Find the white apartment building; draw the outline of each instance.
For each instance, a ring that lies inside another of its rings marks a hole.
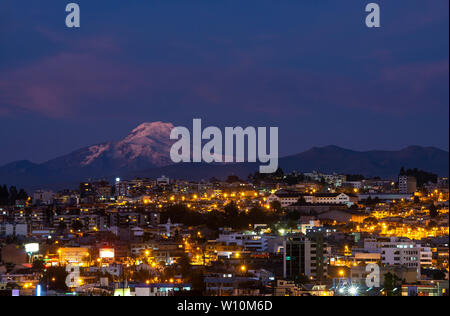
[[[345,187],[356,189],[360,190],[363,186],[362,181],[346,181],[342,183],[342,186]]]
[[[169,185],[170,183],[170,179],[164,175],[159,178],[157,178],[157,184],[160,185]]]
[[[414,193],[417,189],[417,185],[416,178],[411,176],[402,175],[398,177],[399,193],[404,194],[409,194]]]
[[[343,184],[342,183],[346,181],[346,177],[347,176],[334,173],[332,174],[325,174],[315,171],[311,172],[313,173],[304,173],[305,177],[315,181],[320,181],[323,179],[326,183],[334,185],[335,187],[339,187]]]
[[[122,181],[118,178],[116,179],[115,188],[116,192],[115,193],[116,196],[125,197],[127,197],[129,194],[129,182],[127,181]]]
[[[216,241],[223,243],[227,245],[235,245],[244,247],[244,250],[258,252],[265,252],[269,251],[268,242],[273,239],[277,236],[259,235],[247,233],[240,233],[234,232],[230,233],[220,234]]]
[[[420,247],[420,265],[423,267],[428,267],[432,265],[432,255],[433,255],[432,251],[430,247],[423,247],[419,245],[418,247]]]
[[[371,252],[380,253],[382,264],[390,266],[403,266],[416,269],[418,274],[418,279],[420,279],[420,270],[422,262],[426,265],[431,264],[431,249],[418,245],[413,241],[407,238],[389,237],[384,238],[372,239],[364,239],[364,251]]]
[[[285,207],[296,203],[302,196],[306,203],[315,204],[343,204],[348,206],[352,205],[358,201],[357,197],[351,194],[341,193],[320,193],[312,195],[304,195],[299,192],[283,190],[280,190],[275,193],[270,195],[267,200],[269,204],[275,201],[279,201],[282,207]]]
[[[280,190],[275,193],[270,195],[267,199],[267,201],[269,204],[275,201],[281,202],[280,203],[283,208],[284,207],[294,204],[299,200],[302,195],[300,192],[284,190]]]
[[[41,204],[48,205],[52,204],[54,200],[56,195],[55,194],[53,191],[43,190],[38,190],[34,192],[33,197],[33,203],[37,205]]]
[[[309,196],[305,196],[305,200],[307,203],[316,204],[340,204],[351,205],[357,202],[357,197],[353,195],[344,193],[328,193],[320,194],[321,193]]]
[[[299,225],[299,228],[302,233],[305,234],[311,229],[315,227],[320,227],[321,225],[320,220],[311,220],[307,223],[303,223]]]
[[[26,224],[18,224],[4,223],[0,223],[0,236],[5,237],[13,236],[20,237],[26,237],[28,234],[28,225]]]

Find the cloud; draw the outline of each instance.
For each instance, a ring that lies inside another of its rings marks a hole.
[[[294,116],[329,108],[356,108],[389,113],[400,113],[406,109],[413,111],[426,110],[422,107],[427,103],[427,109],[442,105],[442,89],[448,85],[449,60],[433,62],[400,64],[368,69],[363,77],[349,74],[323,71],[319,72],[306,71],[298,68],[272,67],[268,63],[271,57],[259,56],[256,60],[247,54],[239,52],[233,54],[232,62],[224,65],[205,57],[205,62],[200,64],[135,62],[126,55],[118,43],[113,38],[86,38],[74,47],[85,47],[71,52],[62,52],[42,58],[30,64],[0,74],[0,115],[12,115],[30,112],[53,118],[84,117],[104,115],[139,115],[143,106],[147,112],[166,113],[178,108],[190,107],[192,111],[207,113],[220,111],[262,115],[268,117],[283,117],[288,113]],[[59,35],[40,30],[54,41],[64,42]],[[375,53],[385,59],[389,54],[386,50]]]
[[[78,114],[84,102],[93,102],[102,101],[105,96],[112,98],[126,94],[130,87],[127,81],[122,80],[121,69],[94,56],[83,54],[62,53],[52,57],[46,58],[32,65],[17,69],[0,75],[0,103],[8,106],[11,112],[36,112],[49,117],[64,117]]]

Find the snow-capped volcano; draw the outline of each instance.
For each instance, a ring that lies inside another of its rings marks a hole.
[[[174,126],[170,123],[158,122],[152,122],[150,123],[143,123],[136,128],[126,137],[122,141],[95,145],[88,148],[88,153],[80,165],[87,166],[94,163],[99,159],[107,157],[116,160],[123,166],[139,161],[142,163],[147,163],[153,166],[164,166],[170,164],[169,154],[170,148],[173,142],[170,138],[170,132]]]
[[[126,171],[166,166],[172,164],[170,157],[170,149],[173,142],[170,138],[170,131],[174,127],[172,123],[157,122],[144,123],[132,130],[130,134],[120,141],[102,143],[78,150],[69,154],[49,161],[43,164],[47,169],[55,172],[62,170],[69,173],[72,169],[74,173],[89,174],[93,177],[97,177],[111,175],[121,171],[128,170]]]

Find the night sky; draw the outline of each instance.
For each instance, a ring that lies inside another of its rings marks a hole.
[[[273,0],[75,0],[81,7],[81,29],[65,28],[65,7],[69,0],[0,0],[0,164],[23,159],[41,162],[92,144],[121,139],[142,122],[163,121],[190,127],[194,118],[203,118],[203,125],[230,126],[278,126],[280,130],[280,155],[297,153],[312,147],[332,144],[356,150],[383,149],[400,149],[409,145],[435,146],[448,151],[449,111],[449,0],[405,0],[375,1],[381,5],[381,29],[369,29],[364,25],[366,0],[327,1]]]

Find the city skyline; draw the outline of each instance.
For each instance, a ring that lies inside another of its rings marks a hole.
[[[299,300],[285,297],[416,297],[449,296],[449,0],[302,1],[296,0],[125,0],[2,0],[0,6],[0,293],[0,297],[31,296],[67,297],[104,296],[150,297],[162,303],[163,312],[279,312],[298,309]],[[343,308],[329,306],[333,313]]]

